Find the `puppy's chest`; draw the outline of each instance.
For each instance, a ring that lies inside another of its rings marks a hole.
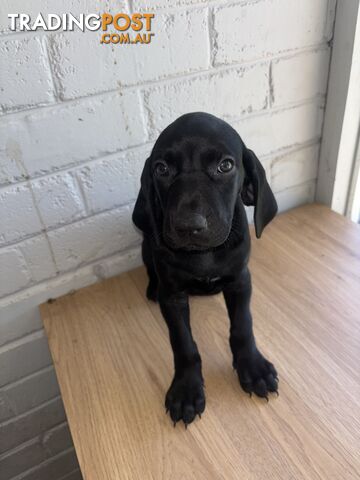
[[[224,283],[224,279],[220,276],[206,276],[204,277],[192,277],[185,283],[186,289],[190,294],[199,295],[213,294],[221,291]]]
[[[228,263],[223,261],[221,262],[215,261],[217,260],[210,255],[208,256],[202,256],[199,258],[194,258],[192,262],[179,263],[176,271],[176,275],[181,286],[185,290],[189,293],[198,295],[205,294],[210,294],[220,292],[225,284],[232,281],[233,277],[231,270]]]

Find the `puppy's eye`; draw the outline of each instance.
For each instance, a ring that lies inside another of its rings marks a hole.
[[[226,173],[230,172],[233,168],[234,164],[234,161],[230,158],[225,158],[219,163],[218,167],[218,171],[221,173]]]
[[[166,163],[162,161],[158,161],[157,163],[156,161],[154,172],[155,170],[155,174],[159,176],[163,176],[168,175],[169,171],[169,169]]]

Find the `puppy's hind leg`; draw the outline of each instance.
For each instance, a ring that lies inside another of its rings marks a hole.
[[[158,278],[154,266],[153,259],[150,242],[145,236],[142,245],[142,255],[143,261],[146,267],[149,280],[148,287],[147,285],[146,295],[148,299],[157,302],[158,298]]]

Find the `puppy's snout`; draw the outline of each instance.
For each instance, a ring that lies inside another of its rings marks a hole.
[[[190,234],[195,235],[200,233],[207,229],[207,221],[204,215],[195,213],[191,213],[185,216],[177,217],[175,222],[174,227],[176,231],[179,235],[183,235]]]

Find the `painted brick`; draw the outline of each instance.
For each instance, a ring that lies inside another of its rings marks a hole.
[[[67,475],[78,469],[79,465],[77,459],[74,449],[70,449],[51,459],[47,460],[27,473],[22,476],[20,480],[63,480],[64,476],[67,477]]]
[[[26,265],[25,259],[17,249],[11,247],[0,250],[0,297],[4,296],[27,286],[28,286],[31,280],[30,274]]]
[[[63,224],[72,222],[85,216],[86,212],[76,180],[71,173],[62,173],[37,180],[32,182],[32,187],[36,202],[43,220],[47,227],[55,227]]]
[[[74,445],[73,444],[71,433],[69,427],[67,423],[64,423],[44,433],[42,437],[42,443],[48,452],[52,455],[54,455]]]
[[[103,260],[98,263],[93,267],[95,273],[100,280],[108,278],[138,267],[142,264],[141,248],[139,244],[133,248],[129,249],[124,252]]]
[[[327,16],[328,0],[319,0],[315,2],[310,0],[261,0],[255,3],[237,4],[216,9],[214,16],[214,28],[216,33],[215,42],[216,51],[215,60],[217,64],[226,64],[252,60],[283,52],[318,44],[326,40],[327,26]]]
[[[0,437],[0,454],[13,448],[22,443],[27,441],[65,421],[66,419],[62,401],[60,397],[57,398],[30,411],[22,415],[1,424],[0,428],[2,433]]]
[[[34,408],[38,405],[54,398],[59,395],[59,388],[54,368],[51,366],[21,379],[2,388],[0,391],[3,396],[11,407],[11,411],[16,415],[22,414],[29,410]],[[11,417],[0,418],[2,421]]]
[[[0,455],[0,468],[2,480],[9,480],[25,471],[46,460],[46,452],[37,438],[36,439],[21,445],[21,446],[9,451],[2,455]]]
[[[139,241],[139,235],[133,227],[131,219],[132,207],[127,206],[112,211],[97,215],[71,225],[56,230],[49,233],[49,237],[55,255],[56,261],[60,268],[64,271],[109,255],[133,245],[134,243]]]
[[[52,457],[73,446],[72,440],[67,423],[64,423],[39,436],[0,456],[0,470],[2,474],[2,480],[9,480],[15,476],[20,474],[34,467]]]
[[[15,413],[9,402],[9,401],[5,395],[0,391],[0,422],[1,422],[12,417]],[[1,472],[1,467],[0,470]]]
[[[18,139],[24,137],[26,134],[26,127],[24,123],[19,122],[16,116],[11,116],[5,115],[0,117],[0,185],[5,185],[20,181],[25,180],[29,177],[22,164],[22,153]]]
[[[18,312],[16,308],[12,308],[10,313],[9,309],[1,308],[0,327],[0,347],[3,345],[42,328],[42,321],[40,317],[40,313],[38,307],[28,307],[25,312]]]
[[[51,364],[52,363],[47,341],[43,331],[39,331],[29,335],[21,339],[15,341],[0,348],[0,363],[2,367],[0,370],[0,387],[15,381]]]
[[[59,82],[62,99],[69,99],[87,95],[116,89],[120,86],[141,83],[145,81],[154,80],[181,73],[187,73],[195,70],[204,69],[209,66],[210,54],[208,45],[207,16],[206,10],[196,10],[189,12],[176,12],[176,19],[174,14],[157,15],[153,21],[153,30],[156,34],[151,43],[146,45],[110,45],[100,44],[101,32],[82,32],[76,33],[70,32],[54,35],[50,42],[53,61],[53,68]],[[203,46],[198,49],[193,49],[195,43]],[[182,49],[178,48],[180,38],[182,43]],[[192,56],[187,54],[192,48]]]
[[[16,241],[28,235],[40,232],[42,226],[34,204],[31,192],[29,186],[23,184],[21,185],[11,186],[5,187],[0,190],[0,246],[3,244]]]
[[[48,13],[54,13],[61,14],[70,12],[76,16],[77,16],[81,13],[95,13],[107,11],[126,11],[123,1],[119,0],[62,0],[62,2],[55,5],[53,0],[32,0],[28,2],[24,10],[24,0],[2,0],[0,4],[0,32],[12,33],[9,28],[10,22],[7,16],[10,13],[14,13],[25,12],[30,15],[31,19],[30,23],[31,25],[40,11],[44,16]]]
[[[83,480],[83,478],[80,470],[77,470],[73,472],[60,479],[61,480]]]
[[[306,148],[283,155],[276,158],[271,162],[271,184],[272,188],[275,192],[279,192],[293,186],[307,182],[316,178],[317,174],[319,149],[319,145],[313,145]]]
[[[10,138],[16,138],[20,154],[24,156],[23,163],[29,175],[42,174],[100,156],[143,143],[146,139],[145,127],[141,115],[140,99],[137,92],[115,93],[100,97],[78,101],[70,104],[39,110],[9,123],[0,121],[0,151],[6,152],[6,145]]]
[[[2,66],[0,70],[0,107],[3,111],[30,107],[35,105],[44,104],[54,101],[54,95],[50,70],[40,40],[34,37],[29,38],[0,41],[0,53]]]
[[[123,154],[119,154],[85,166],[77,172],[79,177],[89,210],[94,213],[115,207],[120,206],[135,200],[139,190],[141,173],[146,159],[150,152],[150,147],[141,147],[141,148],[127,152]]]
[[[293,102],[299,102],[314,97],[319,94],[324,95],[326,92],[330,53],[330,49],[328,48],[273,61],[272,65],[273,99],[273,105],[278,106]]]
[[[24,256],[27,266],[27,268],[34,283],[53,277],[56,273],[56,267],[53,260],[49,246],[49,244],[44,234],[28,239],[22,242],[17,246]]]
[[[304,184],[289,188],[280,192],[275,195],[278,204],[279,212],[287,211],[288,210],[304,204],[311,203],[314,201],[315,191],[315,181],[311,181]]]
[[[205,111],[224,118],[240,117],[243,113],[262,110],[266,107],[268,100],[268,66],[264,64],[259,64],[253,67],[245,69],[241,68],[169,83],[161,86],[153,87],[145,91],[145,99],[146,107],[150,113],[150,122],[154,136],[180,115],[193,111]]]
[[[53,35],[49,42],[53,67],[59,86],[60,95],[62,99],[70,99],[116,89],[120,86],[135,83],[137,78],[136,65],[132,59],[135,54],[134,50],[138,46],[126,45],[107,45],[99,43],[103,32],[98,32],[69,32]]]
[[[5,248],[0,250],[0,297],[10,294],[30,285],[31,282],[38,282],[50,278],[56,274],[56,268],[45,235],[41,235],[28,239],[15,246]]]
[[[244,119],[237,122],[233,122],[232,125],[238,132],[248,147],[252,149],[258,156],[266,155],[286,147],[302,144],[314,139],[318,139],[321,135],[322,117],[323,113],[316,103],[311,103],[275,112],[269,112],[265,114]]]
[[[189,5],[197,3],[207,3],[207,0],[155,0],[157,1],[149,0],[133,0],[133,7],[134,11],[139,11],[143,10],[149,11],[167,8],[176,8],[176,7]]]
[[[143,81],[146,80],[154,80],[177,74],[190,72],[202,69],[207,69],[210,65],[210,53],[208,25],[208,13],[206,9],[194,9],[189,12],[185,11],[176,11],[176,13],[156,15],[153,21],[153,30],[155,33],[151,43],[147,45],[139,45],[135,47],[136,61],[139,78]]]
[[[9,184],[9,183],[18,181],[25,180],[26,176],[21,170],[17,164],[15,159],[10,151],[8,151],[8,155],[6,159],[4,155],[0,157],[0,186]],[[1,155],[1,151],[0,154]]]

